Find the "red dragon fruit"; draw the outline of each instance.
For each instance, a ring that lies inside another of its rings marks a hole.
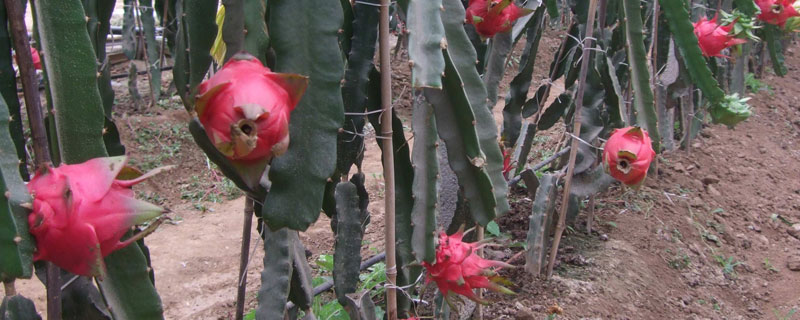
[[[48,166],[39,170],[26,187],[33,198],[32,212],[28,216],[29,230],[38,243],[33,260],[44,260],[49,261],[70,272],[78,275],[102,277],[105,269],[103,258],[116,250],[120,249],[141,238],[150,232],[142,232],[122,242],[121,237],[134,226],[158,217],[167,210],[150,203],[135,199],[132,187],[166,168],[161,168],[142,175],[136,170],[126,166],[127,156],[96,158],[80,164],[64,165],[55,168]],[[159,223],[155,223],[146,231],[152,231]],[[134,179],[120,180],[123,176]]]
[[[756,5],[760,8],[761,13],[757,17],[758,19],[770,24],[777,25],[783,28],[789,18],[800,16],[796,9],[792,6],[795,0],[755,0]]]
[[[699,45],[704,56],[709,57],[715,56],[718,57],[726,57],[720,53],[721,51],[729,47],[747,42],[746,39],[735,38],[730,32],[735,25],[731,24],[724,26],[719,25],[716,15],[712,20],[709,20],[704,17],[694,24],[694,34],[698,39]]]
[[[613,177],[619,181],[629,186],[639,186],[645,179],[651,162],[654,158],[656,154],[652,147],[652,142],[646,130],[638,127],[625,127],[627,128],[616,129],[606,143],[603,154],[603,161],[606,171]]]
[[[435,282],[441,293],[447,298],[451,292],[457,293],[477,302],[486,303],[477,297],[472,289],[485,288],[498,292],[513,294],[510,290],[496,283],[501,279],[489,268],[496,267],[511,267],[504,262],[484,259],[477,255],[476,251],[484,245],[477,243],[467,243],[462,241],[464,231],[460,231],[450,236],[442,232],[439,236],[439,242],[436,254],[436,260],[434,264],[422,263],[428,272],[426,283]]]
[[[520,8],[513,3],[513,0],[470,0],[466,12],[466,16],[467,22],[474,25],[478,34],[485,38],[490,38],[499,33],[509,31],[516,20],[521,17],[531,13],[532,11],[528,9]]]
[[[308,84],[308,78],[299,75],[274,73],[262,65],[258,59],[246,53],[239,53],[226,63],[221,70],[209,79],[198,86],[198,94],[195,107],[199,120],[204,126],[209,138],[218,150],[231,160],[241,163],[264,162],[287,151],[289,141],[289,126],[290,114],[301,98]]]
[[[509,178],[508,176],[511,171],[516,168],[516,162],[512,162],[512,153],[509,148],[505,148],[501,143],[501,147],[503,158],[503,166],[502,173],[506,180],[510,179]]]

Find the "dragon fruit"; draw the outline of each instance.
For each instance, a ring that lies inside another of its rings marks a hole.
[[[166,210],[158,206],[134,198],[134,193],[131,187],[167,168],[160,168],[143,175],[134,169],[126,166],[127,156],[96,158],[83,163],[56,167],[46,166],[39,170],[26,187],[33,198],[32,212],[28,215],[29,231],[36,238],[37,246],[33,259],[49,261],[70,272],[78,275],[102,277],[105,271],[103,258],[152,232],[159,223],[154,223],[146,230],[124,241],[120,239],[134,226],[156,218],[163,214]]]
[[[531,13],[532,11],[528,9],[520,8],[513,3],[513,0],[470,0],[466,12],[466,16],[467,22],[474,25],[478,34],[485,38],[490,38],[498,33],[510,31],[515,20],[521,17]]]
[[[760,8],[761,13],[757,16],[759,20],[761,20],[769,24],[777,25],[783,28],[789,18],[800,16],[800,15],[793,5],[795,1],[793,0],[755,0],[756,5]]]
[[[266,162],[273,157],[285,153],[289,144],[289,126],[290,114],[301,98],[308,84],[308,78],[299,75],[274,73],[262,65],[258,59],[246,53],[239,53],[228,61],[219,72],[198,86],[198,93],[195,108],[199,121],[203,125],[210,140],[220,152],[232,161],[240,163]]]
[[[726,57],[720,53],[721,51],[729,47],[747,42],[747,40],[736,38],[732,35],[730,33],[734,26],[735,25],[731,24],[724,26],[719,25],[716,15],[713,19],[709,20],[704,17],[694,24],[694,34],[698,39],[699,45],[704,56],[709,57],[715,56],[718,57]]]
[[[619,181],[629,186],[639,186],[645,179],[650,165],[656,154],[652,147],[652,142],[646,130],[638,127],[625,127],[627,128],[616,129],[606,143],[603,154],[603,162],[606,172]]]
[[[443,231],[439,236],[435,262],[431,264],[427,262],[422,263],[428,273],[426,283],[435,282],[440,291],[446,299],[453,292],[480,303],[486,303],[474,293],[472,289],[485,288],[498,292],[513,294],[510,290],[497,283],[503,280],[490,268],[497,267],[512,267],[504,262],[484,259],[477,255],[476,251],[485,245],[478,243],[467,243],[462,241],[464,231],[460,230],[449,237]]]

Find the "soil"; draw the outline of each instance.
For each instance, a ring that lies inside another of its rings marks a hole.
[[[753,94],[754,116],[731,131],[723,126],[708,126],[689,149],[661,154],[659,169],[638,192],[616,186],[596,197],[595,233],[585,234],[585,209],[574,227],[564,235],[554,277],[548,281],[530,275],[521,268],[502,270],[500,274],[509,280],[516,295],[486,294],[491,303],[483,307],[484,319],[542,319],[558,309],[561,319],[782,319],[797,310],[800,273],[789,269],[800,267],[800,232],[795,233],[789,224],[800,221],[800,109],[793,93],[800,91],[800,75],[794,67],[800,64],[795,46],[787,51],[786,62],[791,71],[785,79],[767,75],[762,81],[773,88]],[[114,84],[117,92],[116,121],[133,164],[148,170],[160,165],[176,165],[172,171],[137,188],[137,195],[171,208],[173,220],[148,237],[157,286],[168,319],[232,319],[235,301],[244,199],[205,158],[193,142],[186,127],[189,118],[177,97],[161,99],[155,106],[134,105],[128,93],[126,79]],[[370,197],[371,222],[368,227],[363,254],[368,256],[383,248],[383,179],[380,153],[373,135],[368,139],[363,168]],[[523,190],[514,190],[511,196],[512,212],[498,220],[501,230],[515,241],[524,241],[531,201]],[[311,266],[321,254],[332,254],[332,234],[329,220],[324,215],[300,236],[311,253]],[[407,57],[400,55],[393,65],[397,113],[408,124],[411,101]],[[550,60],[560,41],[553,29],[542,38],[531,93],[547,75]],[[253,255],[248,266],[248,310],[254,308],[263,255],[254,226],[251,241]],[[553,153],[563,138],[563,124],[538,134],[529,162],[536,162]],[[17,282],[18,292],[35,300],[40,310],[44,310],[44,288],[36,279]],[[493,110],[498,124],[502,123],[502,99],[518,63],[513,59],[500,89],[501,100]],[[519,248],[486,252],[492,259],[509,260]],[[146,77],[141,76],[138,87],[144,97],[147,92]],[[523,43],[516,46],[513,57],[519,57]],[[123,72],[128,66],[118,66],[115,72]],[[523,258],[512,263],[522,267]],[[557,83],[551,98],[560,90]]]

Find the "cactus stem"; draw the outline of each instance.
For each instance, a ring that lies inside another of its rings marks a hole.
[[[33,209],[33,207],[31,203],[29,202],[24,202],[26,203],[21,203],[19,206],[26,209],[31,210]]]
[[[22,237],[18,235],[16,235],[13,239],[13,240],[15,244],[19,244],[22,240]]]

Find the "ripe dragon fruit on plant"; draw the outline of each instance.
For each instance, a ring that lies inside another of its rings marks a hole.
[[[466,16],[467,22],[474,25],[478,34],[485,38],[491,38],[497,33],[509,31],[515,21],[519,18],[528,14],[532,13],[532,10],[520,8],[513,3],[513,0],[470,0],[466,12]]]
[[[639,186],[645,179],[650,165],[656,154],[652,147],[652,142],[646,130],[638,127],[627,127],[615,130],[605,144],[603,155],[603,162],[606,172],[619,181],[629,186]]]
[[[37,247],[33,259],[49,261],[70,272],[78,275],[102,277],[105,270],[103,258],[143,237],[153,231],[160,221],[151,225],[144,231],[124,241],[120,240],[133,226],[141,224],[162,215],[166,210],[158,206],[134,198],[134,193],[131,187],[167,168],[160,168],[143,175],[136,170],[126,166],[127,156],[92,159],[83,163],[56,167],[46,166],[39,170],[26,187],[33,198],[32,212],[28,215],[29,231],[36,238]]]
[[[697,38],[701,50],[704,56],[709,57],[726,57],[720,53],[721,51],[729,47],[747,42],[747,40],[736,38],[732,35],[730,33],[734,26],[733,23],[725,26],[719,25],[716,15],[713,19],[709,20],[704,17],[694,24],[694,33]]]
[[[215,75],[198,86],[198,95],[195,108],[199,121],[203,125],[210,140],[220,152],[235,163],[243,164],[266,163],[273,157],[285,153],[289,144],[289,126],[290,114],[301,98],[308,84],[308,78],[299,75],[274,73],[262,65],[258,59],[246,53],[239,53],[228,61]]]
[[[789,18],[800,16],[800,14],[793,6],[795,0],[755,0],[756,5],[760,8],[761,13],[757,16],[759,20],[761,20],[769,24],[777,25],[783,28]]]
[[[440,233],[436,253],[436,260],[433,264],[422,262],[428,273],[426,283],[435,282],[443,296],[447,299],[451,291],[477,302],[486,303],[477,297],[472,289],[485,288],[498,292],[512,294],[514,293],[496,282],[503,281],[489,268],[496,267],[512,267],[504,262],[484,259],[477,255],[476,251],[484,245],[477,243],[467,243],[462,241],[463,229],[448,237],[444,232]]]

